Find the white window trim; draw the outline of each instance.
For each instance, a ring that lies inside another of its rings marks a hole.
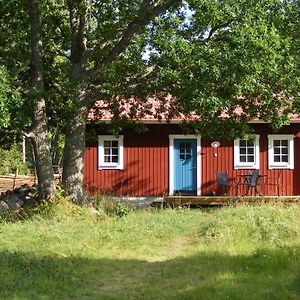
[[[268,135],[268,168],[271,169],[294,169],[294,135],[292,134],[279,134],[277,135]],[[275,140],[288,140],[288,162],[274,162],[274,154],[273,141]]]
[[[175,135],[169,135],[169,195],[173,195],[174,193],[174,140],[177,139],[193,139],[197,141],[197,196],[201,196],[201,137],[197,135],[188,135],[179,134]]]
[[[254,161],[253,163],[249,162],[240,162],[239,144],[240,140],[246,140],[244,139],[235,139],[234,142],[234,169],[259,169],[260,165],[260,159],[259,140],[260,136],[259,135],[255,135],[254,146],[255,150],[254,151]]]
[[[98,138],[98,168],[99,170],[112,169],[116,169],[123,170],[124,168],[124,157],[123,150],[124,152],[123,141],[124,137],[122,135],[117,137],[116,136],[108,135],[99,135]],[[110,162],[111,163],[104,162],[104,142],[105,140],[114,141],[118,141],[119,155],[119,161],[118,163],[114,163]]]

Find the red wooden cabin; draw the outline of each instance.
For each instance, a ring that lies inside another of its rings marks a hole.
[[[222,194],[235,195],[234,185],[239,182],[242,174],[247,174],[257,169],[262,176],[260,190],[265,195],[300,195],[300,125],[299,119],[293,119],[290,125],[283,128],[278,133],[274,133],[266,123],[258,122],[251,124],[256,134],[255,140],[238,140],[231,141],[221,140],[217,141],[205,140],[193,135],[184,136],[178,124],[180,120],[175,120],[171,123],[159,122],[152,117],[143,120],[148,129],[146,133],[138,133],[133,129],[126,129],[117,137],[112,136],[103,131],[99,125],[90,123],[87,128],[88,133],[91,129],[96,131],[98,139],[87,142],[85,157],[84,178],[86,190],[91,193],[108,193],[120,196],[158,196],[178,194],[199,195],[205,196]],[[217,171],[227,171],[229,178],[229,184],[228,191],[217,185],[216,175]],[[243,192],[243,184],[237,191],[240,196]]]

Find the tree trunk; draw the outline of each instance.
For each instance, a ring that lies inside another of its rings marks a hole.
[[[28,9],[31,28],[31,72],[32,94],[34,95],[33,110],[33,124],[31,138],[32,136],[33,141],[36,163],[36,169],[38,181],[39,198],[46,199],[54,197],[55,188],[55,184],[51,158],[50,145],[50,140],[48,139],[47,120],[45,105],[45,100],[43,96],[44,90],[44,81],[43,58],[41,31],[40,11],[39,9],[38,0],[28,0]]]
[[[52,140],[51,141],[51,151],[52,161],[53,165],[59,166],[61,164],[62,156],[62,151],[60,147],[60,144],[61,130],[58,126],[54,131]]]
[[[38,183],[38,190],[40,199],[46,199],[53,198],[55,190],[55,186],[54,175],[51,158],[50,147],[50,142],[48,141],[47,134],[48,133],[43,130],[44,122],[41,123],[37,122],[36,126],[34,130],[33,143],[33,147],[35,155],[36,161],[36,172]]]
[[[83,164],[84,160],[85,140],[86,120],[87,110],[85,107],[79,109],[78,113],[76,113],[71,117],[67,121],[67,125],[65,137],[64,157],[63,168],[62,180],[64,188],[68,195],[75,201],[79,203],[84,203],[86,199],[85,196],[83,184]]]
[[[87,50],[86,43],[87,38],[86,31],[89,26],[87,24],[89,19],[93,22],[93,18],[89,17],[89,14],[91,2],[86,0],[69,2],[70,21],[71,33],[72,33],[70,62],[71,62],[69,81],[73,83],[75,93],[77,93],[73,100],[73,104],[77,105],[78,109],[67,121],[67,127],[65,137],[64,157],[62,181],[66,191],[76,202],[84,202],[85,198],[83,186],[83,166],[85,143],[85,128],[88,106],[89,102],[86,93],[85,86],[87,82],[91,82],[106,68],[113,63],[129,45],[134,35],[140,31],[145,26],[155,17],[181,1],[180,0],[158,1],[160,3],[155,5],[155,1],[143,1],[139,13],[138,17],[133,19],[128,25],[126,30],[121,30],[123,33],[120,38],[116,36],[117,41],[110,51],[106,50],[102,55],[101,48],[95,47],[101,54],[102,59],[90,60]]]

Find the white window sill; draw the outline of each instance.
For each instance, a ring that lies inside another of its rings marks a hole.
[[[256,165],[238,165],[234,166],[235,171],[236,170],[243,169],[258,169],[260,168]]]
[[[269,169],[294,169],[294,167],[289,165],[269,165]]]
[[[117,165],[113,166],[115,165],[102,165],[98,167],[98,170],[110,170],[108,169],[115,170],[122,170],[124,169],[123,166]]]

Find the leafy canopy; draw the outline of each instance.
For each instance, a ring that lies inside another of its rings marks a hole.
[[[299,109],[295,104],[299,99],[299,51],[296,46],[299,41],[298,36],[295,32],[296,26],[293,22],[299,14],[299,6],[293,1],[267,0],[257,1],[240,0],[212,1],[192,0],[187,2],[186,9],[181,10],[181,14],[169,14],[153,26],[149,42],[151,46],[150,63],[157,69],[153,74],[152,83],[156,89],[164,89],[177,99],[180,105],[179,109],[187,114],[194,113],[200,117],[198,122],[189,122],[189,126],[206,136],[226,135],[230,137],[242,134],[250,130],[247,124],[249,120],[258,118],[267,122],[276,130],[289,123],[289,113],[297,113]],[[293,28],[294,35],[290,34],[289,26]]]
[[[15,109],[21,106],[23,100],[19,91],[12,85],[10,77],[7,71],[4,67],[0,66],[0,129],[1,127],[5,128],[9,127],[14,120],[13,119]]]
[[[189,122],[187,128],[208,136],[222,135],[227,133],[229,137],[243,134],[249,130],[248,121],[254,118],[259,118],[271,124],[274,130],[289,123],[288,113],[296,113],[300,110],[299,83],[299,1],[261,0],[225,0],[221,1],[193,0],[185,1],[159,17],[132,36],[130,42],[118,55],[114,56],[114,51],[122,39],[126,30],[134,20],[139,20],[145,15],[148,1],[137,0],[133,1],[123,0],[87,1],[40,0],[41,7],[44,51],[45,85],[45,96],[47,100],[47,112],[51,120],[58,119],[64,121],[79,105],[72,97],[81,89],[90,97],[83,104],[91,107],[96,99],[104,99],[115,116],[114,121],[120,124],[122,109],[119,98],[128,99],[132,94],[139,100],[138,107],[148,113],[150,109],[144,101],[147,96],[155,95],[163,100],[166,95],[170,94],[177,99],[178,106],[174,108],[174,114],[184,112],[187,116],[195,112],[199,117],[199,122]],[[0,55],[10,72],[11,76],[27,84],[30,52],[26,13],[21,0],[13,0],[0,6],[3,26],[1,32]],[[76,21],[84,16],[85,20],[82,40]],[[93,73],[102,62],[109,61],[99,73]],[[135,119],[138,109],[132,108],[130,118]],[[219,119],[225,111],[228,118]],[[31,99],[27,98],[26,102],[31,103]],[[162,100],[162,112],[165,107]],[[164,1],[156,1],[160,5]]]

